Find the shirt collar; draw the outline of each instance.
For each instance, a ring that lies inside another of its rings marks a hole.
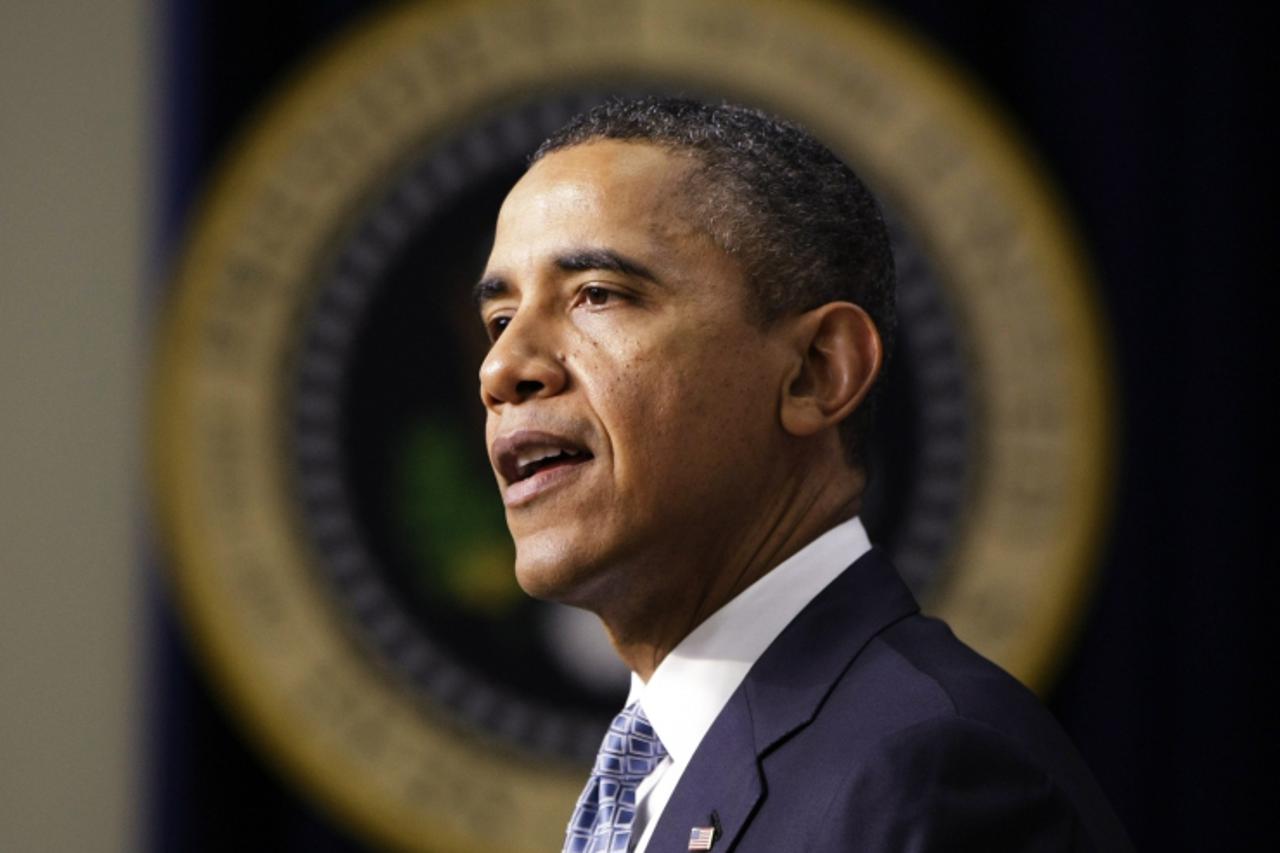
[[[822,589],[871,548],[863,524],[855,517],[825,532],[720,608],[685,637],[660,663],[647,684],[633,673],[628,704],[639,700],[662,743],[676,764],[687,763],[708,730],[757,659],[792,620]]]

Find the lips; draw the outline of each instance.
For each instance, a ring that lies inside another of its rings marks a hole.
[[[593,455],[584,444],[569,437],[548,432],[529,430],[520,430],[498,438],[491,447],[491,462],[507,485],[503,498],[509,506],[524,502],[558,482],[565,476],[592,459]]]

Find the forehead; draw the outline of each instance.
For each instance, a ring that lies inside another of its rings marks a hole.
[[[651,144],[603,140],[582,144],[548,154],[532,166],[510,192],[498,215],[494,255],[535,251],[551,243],[574,242],[591,245],[630,242],[629,250],[658,249],[673,239],[688,238],[702,232],[690,220],[686,193],[682,192],[693,163],[689,155],[672,152]]]

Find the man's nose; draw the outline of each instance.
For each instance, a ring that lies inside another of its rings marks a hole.
[[[561,392],[567,383],[567,376],[563,365],[556,352],[550,331],[545,322],[540,324],[535,316],[529,315],[524,317],[514,316],[507,327],[494,343],[480,368],[480,390],[483,403],[491,410],[503,404],[518,404],[533,398],[552,396]]]

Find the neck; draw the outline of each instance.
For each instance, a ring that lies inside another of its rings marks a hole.
[[[858,514],[862,487],[862,477],[829,467],[821,474],[793,478],[780,489],[761,491],[774,497],[745,523],[734,525],[725,541],[710,541],[704,534],[699,542],[677,539],[677,547],[667,553],[651,555],[645,566],[619,574],[641,582],[628,585],[628,595],[611,595],[603,606],[591,607],[602,619],[620,658],[646,683],[665,656],[702,622],[768,572],[832,527]]]

